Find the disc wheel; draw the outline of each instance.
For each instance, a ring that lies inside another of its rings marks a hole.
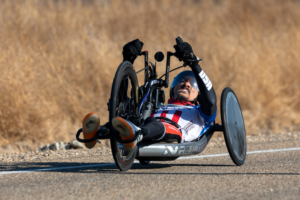
[[[222,120],[224,136],[227,148],[229,152],[231,158],[234,163],[238,166],[243,165],[245,161],[247,148],[245,127],[241,109],[237,98],[234,92],[231,88],[225,88],[222,93],[221,98],[221,120]]]
[[[134,69],[131,63],[127,61],[123,61],[119,66],[115,75],[111,91],[111,95],[109,103],[109,116],[110,132],[116,136],[119,140],[121,139],[120,135],[113,127],[111,122],[113,118],[118,116],[131,121],[135,123],[133,119],[129,118],[133,114],[137,114],[138,98],[138,82],[136,74]],[[111,148],[114,160],[117,166],[121,171],[125,171],[131,168],[133,164],[136,154],[137,150],[137,146],[131,151],[126,151],[123,147],[123,145],[118,143],[115,139],[111,139]]]

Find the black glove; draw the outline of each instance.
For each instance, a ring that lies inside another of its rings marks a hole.
[[[134,61],[141,52],[143,46],[143,42],[142,42],[138,39],[136,39],[126,44],[123,48],[123,53],[122,51],[123,57],[123,61],[129,61],[133,64]]]
[[[190,66],[190,67],[195,66],[198,64],[198,61],[194,61],[192,62],[189,60],[197,60],[197,58],[194,54],[192,48],[190,44],[186,42],[182,42],[184,41],[179,37],[177,37],[176,40],[177,45],[174,45],[175,51],[176,49],[175,55],[179,60],[180,61],[184,61],[184,63],[185,63]]]

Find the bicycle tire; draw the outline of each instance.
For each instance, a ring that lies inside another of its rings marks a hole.
[[[130,81],[132,88],[131,92],[133,100],[133,106],[132,112],[137,114],[138,98],[138,81],[135,70],[130,62],[124,60],[119,66],[115,75],[111,91],[111,95],[109,103],[109,122],[110,132],[118,138],[119,134],[113,127],[111,123],[113,118],[118,116],[123,111],[119,108],[122,101],[120,103],[120,97],[121,97],[120,93],[124,92],[120,86],[129,88],[122,81],[130,79]],[[129,170],[132,166],[136,155],[137,150],[137,146],[130,152],[128,156],[122,156],[123,152],[119,147],[119,143],[115,139],[111,139],[111,148],[114,160],[117,166],[121,171],[125,171]],[[129,81],[126,83],[129,84]],[[131,102],[128,103],[131,104]]]
[[[238,166],[243,165],[246,159],[247,145],[246,138],[246,134],[243,116],[238,100],[233,90],[227,87],[223,91],[221,97],[221,118],[223,127],[223,131],[226,144],[229,154],[233,162]]]

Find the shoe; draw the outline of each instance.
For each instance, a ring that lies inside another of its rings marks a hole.
[[[137,132],[141,131],[141,128],[140,128],[136,126],[131,122],[123,119],[124,118],[119,117],[115,117],[114,119],[113,117],[112,123],[113,127],[120,133],[122,140],[128,140],[134,138]],[[132,142],[128,143],[123,143],[124,148],[129,151],[133,150],[136,144],[142,140],[143,139],[143,135],[141,133],[136,140]]]
[[[100,118],[98,114],[94,113],[89,113],[89,114],[85,116],[82,122],[83,131],[84,139],[90,139],[94,137],[95,137],[97,132],[100,127]],[[96,144],[96,140],[88,143],[85,143],[85,146],[88,148],[93,148]]]

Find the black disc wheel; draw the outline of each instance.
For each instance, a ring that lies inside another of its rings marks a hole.
[[[140,159],[139,160],[140,164],[143,165],[148,165],[150,162],[150,160]]]
[[[246,141],[246,134],[244,122],[241,109],[237,98],[234,92],[231,88],[225,88],[222,93],[221,98],[221,116],[223,127],[224,136],[227,148],[229,152],[231,158],[235,164],[239,166],[244,164],[246,157],[247,146]]]
[[[137,114],[138,98],[138,87],[139,89],[136,73],[131,63],[127,61],[123,61],[119,66],[115,75],[111,91],[111,96],[109,102],[109,114],[110,132],[115,135],[115,137],[121,140],[120,134],[114,129],[111,123],[113,118],[118,116],[135,123],[132,117],[135,114]],[[136,154],[137,150],[137,146],[131,151],[126,151],[121,143],[118,143],[115,139],[111,139],[111,148],[114,160],[117,166],[121,171],[125,171],[131,168],[133,164]]]

